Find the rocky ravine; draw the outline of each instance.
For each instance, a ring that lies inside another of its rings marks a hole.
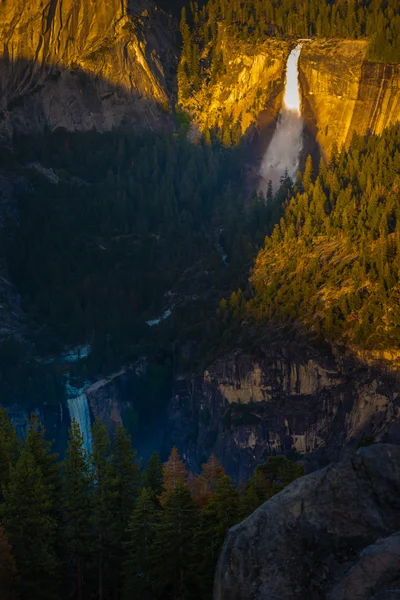
[[[380,444],[361,449],[350,459],[342,463],[330,465],[324,469],[299,479],[263,505],[244,521],[230,530],[219,560],[215,581],[214,600],[393,600],[400,597],[400,448],[393,445]]]
[[[295,346],[271,344],[258,359],[238,351],[218,360],[205,371],[203,377],[177,379],[169,413],[169,423],[166,446],[176,445],[192,470],[197,471],[211,452],[215,452],[229,474],[237,481],[245,481],[256,466],[272,453],[292,454],[294,450],[310,462],[310,469],[354,452],[363,434],[371,435],[375,440],[400,443],[400,382],[395,376],[391,377],[380,371],[339,356],[323,359],[321,355]]]
[[[176,63],[175,23],[149,0],[98,0],[91,2],[84,0],[30,0],[4,0],[0,6],[0,47],[1,131],[5,135],[16,129],[24,132],[41,130],[45,127],[85,131],[93,129],[103,131],[126,125],[130,130],[144,127],[158,129],[166,127],[175,92],[173,76]]]

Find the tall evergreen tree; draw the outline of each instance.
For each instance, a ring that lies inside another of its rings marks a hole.
[[[202,465],[202,471],[199,476],[195,480],[193,485],[195,501],[203,508],[207,503],[207,502],[215,491],[218,484],[221,479],[225,474],[224,469],[213,452],[210,456],[208,461]]]
[[[89,460],[83,445],[83,437],[77,422],[73,419],[69,432],[68,446],[63,466],[63,507],[65,519],[64,527],[68,560],[72,567],[74,582],[73,588],[78,600],[83,600],[87,597],[89,588],[89,568],[88,564],[94,548],[93,529],[92,524],[94,501],[94,479],[92,470],[89,464]]]
[[[196,551],[195,556],[195,561],[198,585],[202,591],[202,598],[212,600],[212,592],[215,568],[222,545],[229,528],[239,521],[239,496],[229,477],[223,476],[217,484],[215,492],[211,497],[201,515],[199,525],[194,538],[194,542]]]
[[[163,466],[159,456],[157,452],[154,452],[150,457],[147,463],[146,468],[143,473],[142,477],[142,481],[143,487],[148,488],[151,492],[154,499],[160,497],[163,491]]]
[[[127,557],[124,566],[124,600],[153,600],[156,584],[155,575],[156,565],[155,546],[154,541],[156,528],[159,519],[160,511],[155,505],[152,491],[147,488],[143,488],[132,514],[127,531],[127,541],[126,545]]]
[[[4,488],[3,522],[15,556],[16,566],[20,576],[19,582],[20,600],[30,600],[34,598],[40,600],[54,599],[56,593],[55,580],[57,561],[55,551],[55,535],[57,524],[52,515],[52,504],[50,491],[44,481],[40,467],[36,464],[35,456],[25,447],[16,463],[11,466],[9,482]]]
[[[21,450],[21,442],[18,438],[16,431],[16,427],[11,424],[7,411],[0,407],[0,504],[3,496],[3,486],[8,483],[9,479],[10,466],[15,463]]]
[[[114,599],[121,593],[121,583],[122,579],[120,571],[125,558],[125,549],[124,544],[126,540],[128,524],[137,498],[140,492],[140,464],[136,459],[136,452],[132,447],[130,438],[122,425],[118,424],[113,439],[111,458],[113,496],[111,500],[111,511],[114,521],[114,529],[111,544],[110,579],[115,592]]]
[[[116,475],[111,462],[111,441],[106,426],[96,419],[92,431],[92,438],[93,448],[91,459],[93,474],[95,481],[95,489],[93,509],[93,524],[96,537],[95,548],[95,553],[97,557],[97,593],[99,600],[103,600],[105,596],[105,582],[109,581],[112,562],[112,550],[115,546],[117,535],[117,526],[116,501],[117,492],[116,487]]]
[[[169,459],[163,466],[163,492],[161,496],[161,502],[164,503],[173,489],[186,483],[188,473],[184,464],[179,455],[177,448],[173,446]]]
[[[0,598],[3,600],[17,600],[17,576],[15,560],[3,526],[0,524]]]
[[[179,480],[175,486],[169,489],[168,493],[164,496],[163,509],[160,522],[156,532],[155,541],[155,550],[157,561],[157,577],[159,584],[161,597],[170,597],[176,600],[185,600],[191,597],[195,586],[193,567],[193,535],[198,521],[198,510],[187,486]]]

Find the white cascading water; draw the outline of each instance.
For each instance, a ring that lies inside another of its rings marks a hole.
[[[68,399],[68,405],[71,421],[75,419],[77,422],[83,435],[85,450],[89,452],[92,450],[92,444],[91,423],[88,402],[86,395],[83,393],[75,397]]]
[[[303,121],[301,113],[301,100],[298,77],[298,62],[302,46],[300,42],[289,55],[287,66],[283,106],[279,115],[278,122],[272,139],[263,158],[260,171],[261,179],[258,191],[266,195],[269,180],[272,182],[273,190],[278,191],[281,177],[287,173],[294,182],[296,178],[299,166],[299,159],[302,148],[303,138]]]

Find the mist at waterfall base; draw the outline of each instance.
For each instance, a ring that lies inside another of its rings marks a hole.
[[[283,105],[279,115],[277,125],[273,136],[261,163],[260,174],[259,193],[266,195],[269,181],[271,181],[275,193],[279,188],[281,179],[286,173],[294,182],[296,178],[299,166],[299,160],[303,145],[303,135],[304,123],[301,113],[301,101],[298,77],[298,62],[301,50],[302,44],[298,44],[288,57]]]

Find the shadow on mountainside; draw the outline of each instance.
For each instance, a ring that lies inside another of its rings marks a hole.
[[[0,63],[0,132],[3,137],[11,137],[13,132],[40,133],[46,128],[53,130],[62,127],[70,131],[106,131],[117,129],[165,131],[173,127],[173,103],[174,92],[162,86],[155,76],[150,76],[147,70],[138,62],[130,76],[131,86],[117,84],[98,74],[86,72],[79,66],[67,69],[59,65],[40,64],[29,60],[19,60],[14,63],[4,58]]]

